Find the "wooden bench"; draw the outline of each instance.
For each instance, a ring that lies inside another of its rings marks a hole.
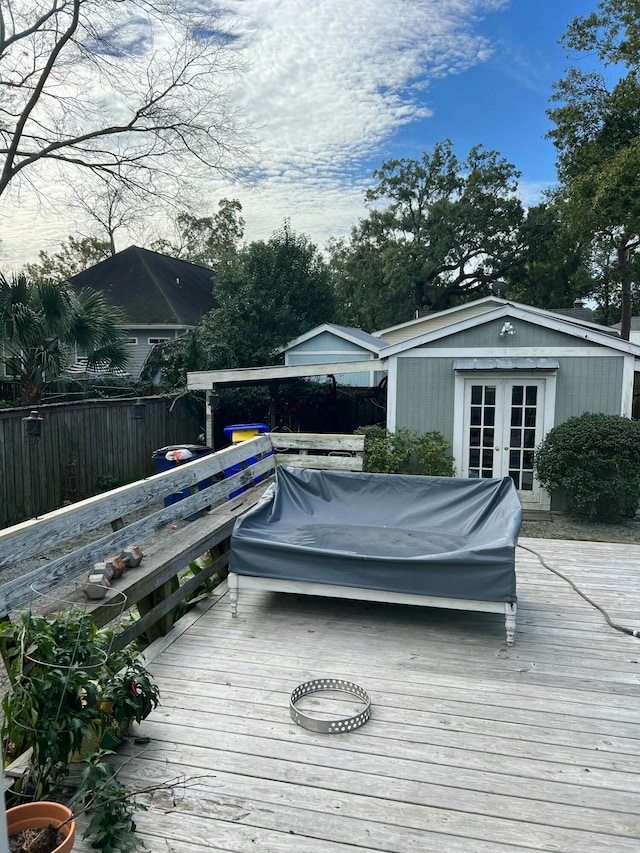
[[[275,464],[362,471],[364,436],[274,433],[265,435],[179,465],[172,469],[0,531],[0,584],[2,568],[39,557],[57,547],[64,552],[22,576],[0,585],[0,613],[6,615],[17,609],[29,606],[52,612],[78,603],[100,627],[111,621],[117,608],[113,599],[88,600],[81,590],[94,563],[131,545],[140,545],[145,555],[140,567],[128,569],[121,578],[112,581],[115,598],[123,602],[124,611],[136,606],[140,616],[116,637],[116,648],[122,648],[144,633],[149,640],[164,634],[171,628],[175,607],[200,588],[214,573],[227,574],[230,535],[236,518],[257,502],[270,481]],[[191,562],[209,550],[214,556],[213,563],[178,585],[175,581]],[[187,496],[165,506],[167,496],[187,492]]]

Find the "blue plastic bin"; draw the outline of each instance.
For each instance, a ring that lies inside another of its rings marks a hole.
[[[269,427],[263,423],[254,423],[250,424],[235,424],[224,427],[223,431],[228,440],[235,444],[241,443],[262,434],[266,434],[270,432]],[[224,476],[228,478],[241,471],[242,465],[234,465],[224,470]],[[229,498],[232,499],[248,489],[248,486],[244,486],[229,494]],[[250,457],[247,461],[247,465],[255,464],[258,460],[257,457]],[[262,482],[266,475],[260,475],[254,478],[254,483]],[[274,450],[264,455],[269,456],[274,455]]]
[[[152,455],[159,473],[175,468],[176,466],[213,453],[213,449],[209,447],[201,445],[184,444],[166,446],[155,451]],[[190,489],[186,488],[182,492],[169,494],[164,499],[164,507],[169,506],[191,495]],[[180,460],[167,458],[167,454],[173,452],[182,450],[189,451],[192,455],[188,458]],[[210,486],[212,482],[211,478],[207,478],[197,483],[198,490],[202,490]],[[198,513],[187,517],[187,520],[192,521],[198,518]]]

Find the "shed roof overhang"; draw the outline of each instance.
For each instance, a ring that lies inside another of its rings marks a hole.
[[[379,359],[372,359],[367,361],[322,363],[301,365],[287,365],[264,367],[231,369],[207,371],[196,371],[187,373],[187,386],[189,390],[210,390],[215,386],[223,385],[234,386],[249,384],[259,384],[282,380],[319,376],[387,370],[386,362]]]
[[[480,357],[476,358],[463,358],[455,359],[453,365],[454,370],[557,370],[559,367],[559,360],[552,358],[518,357],[507,358],[503,357]]]

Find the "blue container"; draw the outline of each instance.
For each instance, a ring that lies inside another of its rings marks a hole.
[[[252,424],[238,424],[226,426],[223,430],[225,435],[233,444],[237,444],[255,437],[259,435],[269,433],[270,429],[266,424],[260,423],[254,423]],[[224,476],[228,478],[241,471],[242,465],[234,465],[224,470]],[[248,486],[244,486],[229,494],[229,498],[232,499],[248,489]],[[255,464],[258,460],[257,457],[251,457],[247,459],[247,465]],[[260,475],[254,478],[254,484],[263,481],[266,475]],[[274,450],[264,455],[269,456],[274,455]]]
[[[156,463],[158,473],[173,469],[178,465],[212,454],[214,450],[209,447],[201,445],[184,444],[166,446],[157,450],[152,454],[152,458]],[[191,495],[191,490],[188,488],[178,493],[172,493],[164,498],[164,507],[169,506]],[[213,479],[207,478],[197,483],[198,490],[202,490],[211,485]],[[199,517],[197,513],[186,518],[191,522]],[[186,451],[184,458],[180,458],[182,452]]]

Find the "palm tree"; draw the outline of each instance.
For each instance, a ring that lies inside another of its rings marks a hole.
[[[20,381],[22,401],[27,404],[38,403],[46,386],[61,376],[68,364],[76,348],[87,354],[89,366],[125,367],[128,354],[122,327],[126,321],[122,311],[106,301],[102,295],[91,288],[85,288],[76,292],[66,285],[51,281],[33,282],[22,273],[9,281],[0,273],[0,362],[6,365],[8,373]]]

